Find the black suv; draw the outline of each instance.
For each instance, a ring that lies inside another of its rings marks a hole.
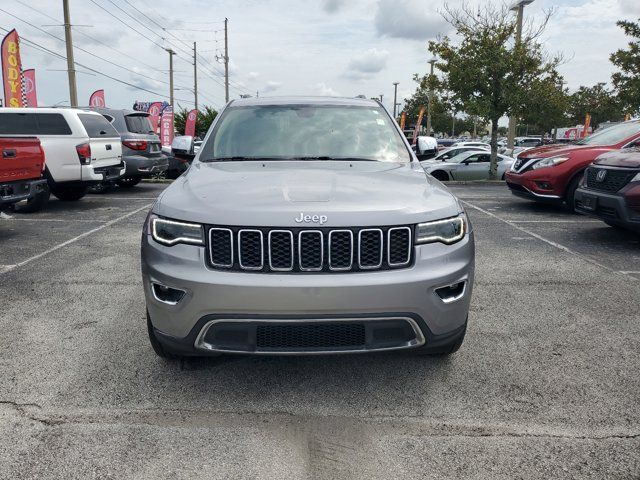
[[[122,147],[122,158],[126,164],[126,173],[115,182],[121,187],[132,187],[139,183],[143,178],[167,171],[169,163],[167,156],[162,152],[159,138],[152,128],[147,113],[138,111],[102,108],[91,108],[100,113],[109,121],[121,135]]]

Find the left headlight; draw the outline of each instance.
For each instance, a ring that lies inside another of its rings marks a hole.
[[[537,169],[556,166],[569,160],[569,157],[555,156],[557,157],[552,157],[541,160],[533,165],[532,164],[532,169]]]
[[[465,214],[461,213],[459,216],[435,221],[418,224],[416,228],[416,235],[415,244],[421,244],[439,242],[447,244],[452,244],[461,240],[466,234],[468,222]]]
[[[162,218],[152,215],[150,219],[150,228],[151,234],[154,240],[164,245],[171,246],[179,243],[183,243],[195,245],[204,245],[204,231],[203,226],[199,224],[183,222],[179,221]]]

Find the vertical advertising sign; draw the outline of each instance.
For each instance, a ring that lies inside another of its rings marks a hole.
[[[102,108],[106,106],[105,98],[103,89],[99,89],[101,90],[97,90],[91,94],[89,101],[89,106],[94,107],[100,107]]]
[[[185,124],[185,130],[184,135],[195,137],[195,130],[198,111],[195,108],[188,113]]]
[[[23,96],[22,75],[19,42],[19,37],[16,30],[12,29],[4,38],[0,46],[4,96],[5,106],[10,107],[25,107],[26,102]]]
[[[416,123],[413,135],[412,144],[416,146],[417,138],[421,124],[426,108],[424,106],[420,108],[418,119]]]
[[[404,131],[406,124],[406,112],[402,112],[400,120],[400,129]]]
[[[26,104],[27,107],[38,107],[37,99],[37,95],[35,75],[35,69],[28,69],[23,71],[23,77],[25,94],[27,103]]]
[[[589,129],[590,131],[591,116],[588,112],[586,115],[586,116],[583,130],[581,136],[583,138],[584,138],[588,135]]]
[[[163,108],[163,102],[152,102],[149,106],[146,113],[149,113],[149,120],[151,124],[153,131],[157,133],[158,129],[159,121]]]
[[[174,116],[172,107],[167,106],[162,113],[160,121],[160,138],[162,146],[171,146],[173,140],[174,132]]]

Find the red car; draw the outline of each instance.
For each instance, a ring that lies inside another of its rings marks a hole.
[[[566,203],[571,210],[575,210],[575,193],[586,168],[599,156],[610,151],[640,146],[640,120],[632,120],[600,131],[572,145],[549,145],[528,150],[519,155],[510,171],[506,173],[506,181],[513,194],[534,200],[552,203]]]

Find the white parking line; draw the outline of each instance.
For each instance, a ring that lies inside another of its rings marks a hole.
[[[504,223],[511,226],[516,229],[525,233],[554,247],[578,258],[615,274],[620,275],[636,280],[639,279],[628,273],[627,273],[613,269],[575,251],[563,245],[548,239],[517,224],[510,220],[504,219],[482,208],[463,200],[459,200],[464,204]]]
[[[512,223],[595,223],[604,224],[602,221],[598,220],[585,219],[583,220],[506,220]]]
[[[126,197],[110,196],[107,195],[103,196],[97,196],[85,197],[85,199],[90,200],[155,200],[158,198],[156,197]]]
[[[81,234],[71,239],[56,245],[42,252],[14,265],[6,265],[4,270],[0,268],[0,275],[9,272],[43,257],[75,242],[92,234],[111,226],[116,223],[132,216],[142,211],[150,208],[153,204],[148,204],[128,213]]]
[[[76,223],[107,223],[107,220],[101,220],[79,219],[60,219],[40,218],[32,216],[27,217],[14,217],[7,219],[3,219],[9,221],[24,221],[47,222],[53,222]]]

